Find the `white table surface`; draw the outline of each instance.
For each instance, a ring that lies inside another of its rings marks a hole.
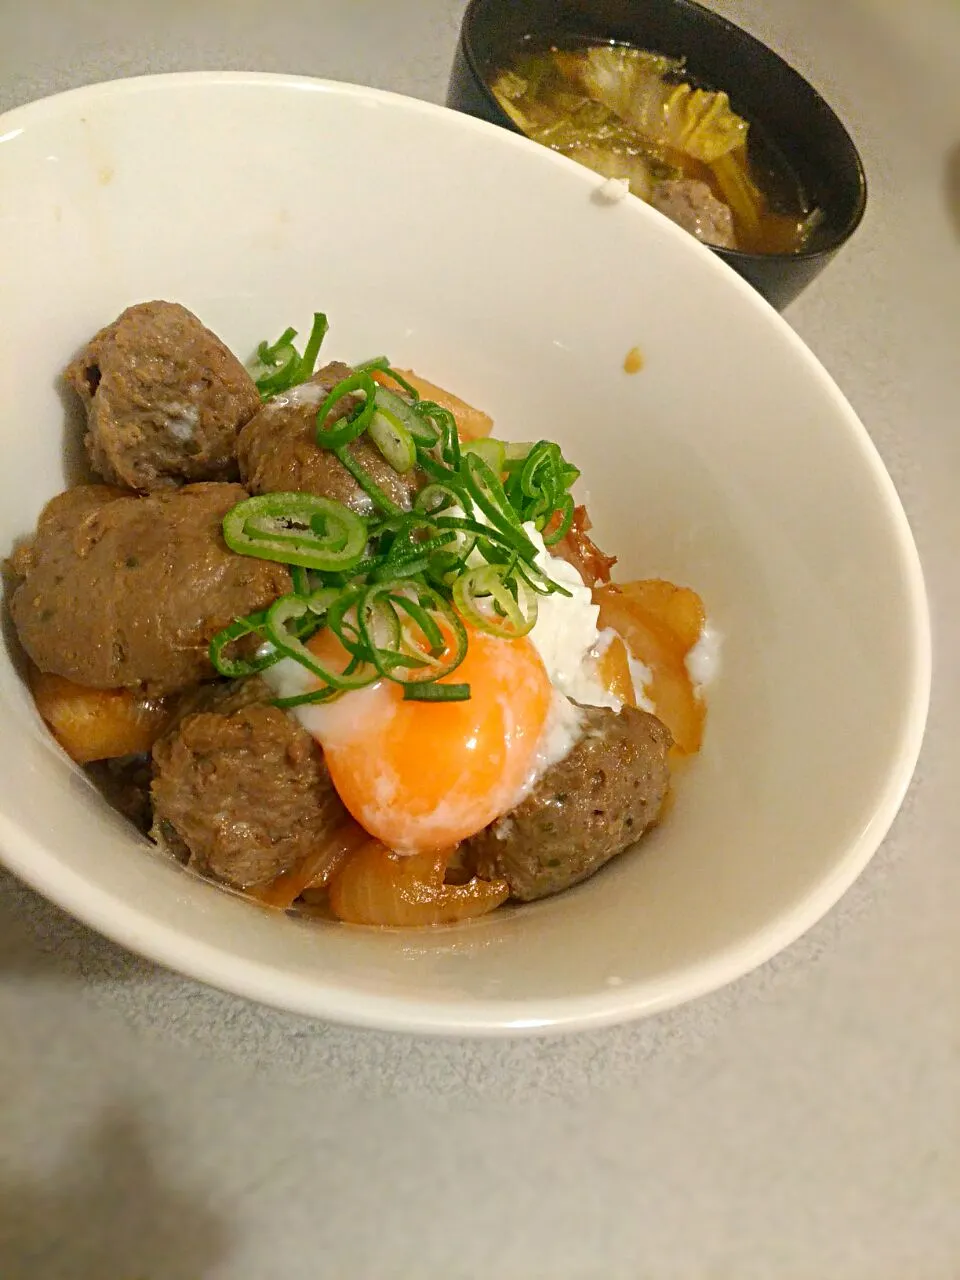
[[[821,925],[779,959],[729,989],[674,1013],[630,1027],[562,1040],[446,1042],[346,1031],[254,1007],[163,972],[103,941],[0,873],[0,1278],[7,1280],[309,1280],[319,1277],[669,1280],[956,1280],[960,1275],[960,687],[956,655],[960,597],[960,6],[956,0],[728,0],[716,6],[766,39],[818,84],[844,115],[862,148],[871,184],[870,210],[853,244],[787,314],[859,409],[902,493],[924,560],[934,616],[938,663],[930,725],[915,783],[891,835],[861,881]],[[463,0],[166,0],[1,0],[0,109],[88,81],[144,72],[200,68],[276,69],[366,82],[442,101]]]

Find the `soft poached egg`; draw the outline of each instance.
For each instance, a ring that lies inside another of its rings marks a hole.
[[[334,784],[349,813],[368,831],[392,849],[409,852],[451,848],[517,805],[549,766],[566,756],[582,735],[582,719],[576,703],[620,709],[620,703],[603,685],[597,664],[609,637],[597,630],[598,609],[575,567],[550,553],[532,524],[524,527],[536,547],[538,566],[571,594],[540,597],[537,621],[526,637],[506,641],[468,626],[468,654],[449,680],[471,684],[469,701],[441,703],[404,701],[401,686],[387,679],[343,695],[328,704],[304,704],[293,711],[322,748]],[[284,659],[263,673],[278,696],[287,697],[311,691],[318,683],[308,670],[292,659]],[[323,631],[310,644],[324,644]]]

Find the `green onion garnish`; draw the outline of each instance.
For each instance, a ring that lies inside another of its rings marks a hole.
[[[329,327],[326,315],[322,313],[314,313],[313,324],[301,360],[298,375],[301,382],[309,380],[313,376],[320,349]]]
[[[363,556],[368,538],[367,526],[360,516],[336,501],[305,493],[267,493],[245,500],[232,509],[223,520],[223,536],[228,546],[235,552],[314,570],[343,572],[353,567]]]
[[[442,684],[436,683],[422,684],[408,685],[404,687],[403,698],[408,701],[437,702],[468,701],[471,695],[470,685],[466,683],[456,683]]]
[[[378,409],[403,425],[416,442],[429,448],[436,444],[439,438],[439,431],[428,418],[418,411],[416,406],[409,403],[401,396],[377,384],[376,397]]]
[[[273,650],[264,656],[247,660],[230,657],[227,651],[235,642],[249,635],[258,635],[264,641],[267,612],[264,610],[238,619],[215,635],[210,647],[210,660],[220,674],[233,679],[253,675],[278,661],[282,655]]]
[[[453,415],[439,404],[424,400],[383,355],[364,362],[329,391],[316,416],[316,444],[331,451],[372,503],[375,512],[365,519],[338,502],[304,493],[264,494],[239,503],[223,520],[224,541],[236,552],[289,565],[293,590],[266,610],[234,621],[210,643],[210,660],[223,676],[245,676],[290,657],[312,673],[317,688],[276,702],[283,707],[322,702],[385,678],[403,685],[405,699],[451,701],[470,698],[469,684],[443,684],[467,654],[465,624],[506,639],[524,636],[536,623],[539,595],[570,593],[538,567],[536,549],[524,527],[532,523],[549,546],[563,538],[571,526],[575,505],[569,491],[579,474],[552,441],[512,444],[491,438],[461,444]],[[317,312],[302,357],[293,344],[297,332],[288,328],[274,344],[260,343],[258,387],[265,398],[311,378],[328,322]],[[409,512],[402,510],[360,462],[350,446],[365,435],[397,474],[417,473],[424,481]],[[332,667],[314,654],[305,642],[322,627],[334,635],[344,650],[343,663]],[[255,658],[233,657],[232,646],[249,635],[259,640]],[[394,385],[385,388],[371,375],[382,371]]]
[[[405,474],[414,468],[416,461],[416,444],[411,433],[399,418],[389,411],[378,407],[374,413],[369,425],[368,434],[387,462],[400,474]]]
[[[525,581],[511,576],[508,566],[486,564],[469,569],[455,580],[452,590],[453,600],[461,615],[480,630],[505,638],[517,638],[527,634],[535,624],[538,612],[537,595]]]
[[[474,453],[481,457],[494,474],[500,476],[505,469],[506,449],[504,442],[491,438],[483,438],[464,443],[461,447],[462,453]]]
[[[258,348],[251,372],[255,375],[255,383],[262,399],[267,400],[272,396],[307,381],[313,376],[320,347],[329,327],[327,317],[322,313],[315,313],[311,330],[302,357],[298,353],[292,343],[298,332],[289,327],[274,344],[261,343]]]
[[[339,462],[350,474],[375,506],[388,517],[401,515],[402,511],[376,483],[356,460],[346,446],[333,451]]]
[[[376,584],[366,589],[357,606],[358,632],[369,660],[383,676],[404,684],[436,681],[456,669],[466,655],[467,637],[463,622],[448,602],[433,588],[411,577],[400,580]]]
[[[368,427],[376,409],[375,393],[376,387],[368,373],[356,372],[334,386],[321,406],[317,415],[317,442],[321,447],[333,450],[341,448],[359,437]],[[333,426],[327,425],[330,412],[347,396],[358,393],[363,396],[363,401],[352,408],[349,414],[337,420]]]
[[[293,658],[320,680],[326,689],[344,690],[360,688],[371,682],[376,676],[371,677],[363,669],[351,671],[351,663],[343,671],[337,672],[326,666],[306,647],[289,624],[303,618],[310,609],[308,602],[289,594],[277,600],[267,612],[266,631],[268,638],[281,656]]]

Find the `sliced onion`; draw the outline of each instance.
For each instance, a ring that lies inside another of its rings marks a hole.
[[[267,885],[247,891],[264,905],[287,909],[307,890],[318,890],[325,887],[351,854],[369,840],[369,834],[355,821],[348,819],[333,832],[327,842],[303,859],[300,865],[281,875]]]
[[[628,652],[623,640],[616,634],[598,659],[598,673],[603,686],[624,705],[637,707],[638,703],[629,664]]]
[[[592,587],[599,583],[608,583],[617,558],[605,555],[587,534],[592,525],[584,506],[577,506],[574,511],[571,526],[563,538],[550,548],[553,553],[574,566],[580,574],[585,584]]]
[[[390,852],[380,841],[371,839],[353,854],[331,882],[329,893],[330,905],[337,918],[348,923],[386,927],[424,927],[457,922],[489,913],[509,897],[509,886],[503,880],[483,881],[475,878],[462,885],[444,884],[444,873],[452,851],[405,856]]]
[[[618,586],[609,584],[594,589],[593,599],[600,609],[598,623],[600,629],[610,627],[623,639],[632,655],[651,670],[652,681],[648,691],[658,717],[671,732],[677,750],[682,754],[693,754],[700,749],[705,713],[704,705],[694,691],[685,663],[685,650],[675,634],[636,600],[631,598]]]
[[[673,633],[684,656],[696,645],[700,638],[706,621],[704,605],[698,594],[690,588],[677,586],[665,580],[651,579],[618,584],[620,591],[654,617]]]
[[[71,759],[81,764],[148,752],[170,721],[172,712],[171,699],[151,699],[126,689],[97,689],[83,686],[53,673],[41,672],[31,663],[29,669],[29,681],[38,712]]]

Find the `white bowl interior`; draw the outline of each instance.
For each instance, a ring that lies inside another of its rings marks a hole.
[[[922,582],[912,541],[894,491],[862,427],[825,373],[776,314],[709,253],[637,200],[601,205],[592,175],[525,141],[451,112],[376,92],[273,76],[168,77],[79,91],[11,114],[0,123],[0,435],[6,460],[0,480],[0,546],[28,533],[43,502],[61,488],[78,452],[58,389],[58,374],[76,347],[129,303],[159,296],[187,304],[241,355],[322,307],[333,321],[324,354],[352,360],[385,351],[487,409],[508,438],[555,437],[581,466],[600,545],[618,553],[623,577],[660,575],[697,587],[725,638],[722,676],[711,692],[705,749],[680,780],[676,805],[662,829],[586,885],[559,898],[440,932],[388,933],[300,922],[261,911],[165,862],[113,815],[44,733],[11,659],[0,662],[0,840],[5,861],[35,886],[107,934],[202,979],[291,1008],[366,1024],[462,1031],[586,1025],[658,1009],[716,986],[760,962],[816,921],[860,871],[890,824],[916,761],[926,708],[930,658]],[[627,377],[621,362],[638,344],[644,371]]]

